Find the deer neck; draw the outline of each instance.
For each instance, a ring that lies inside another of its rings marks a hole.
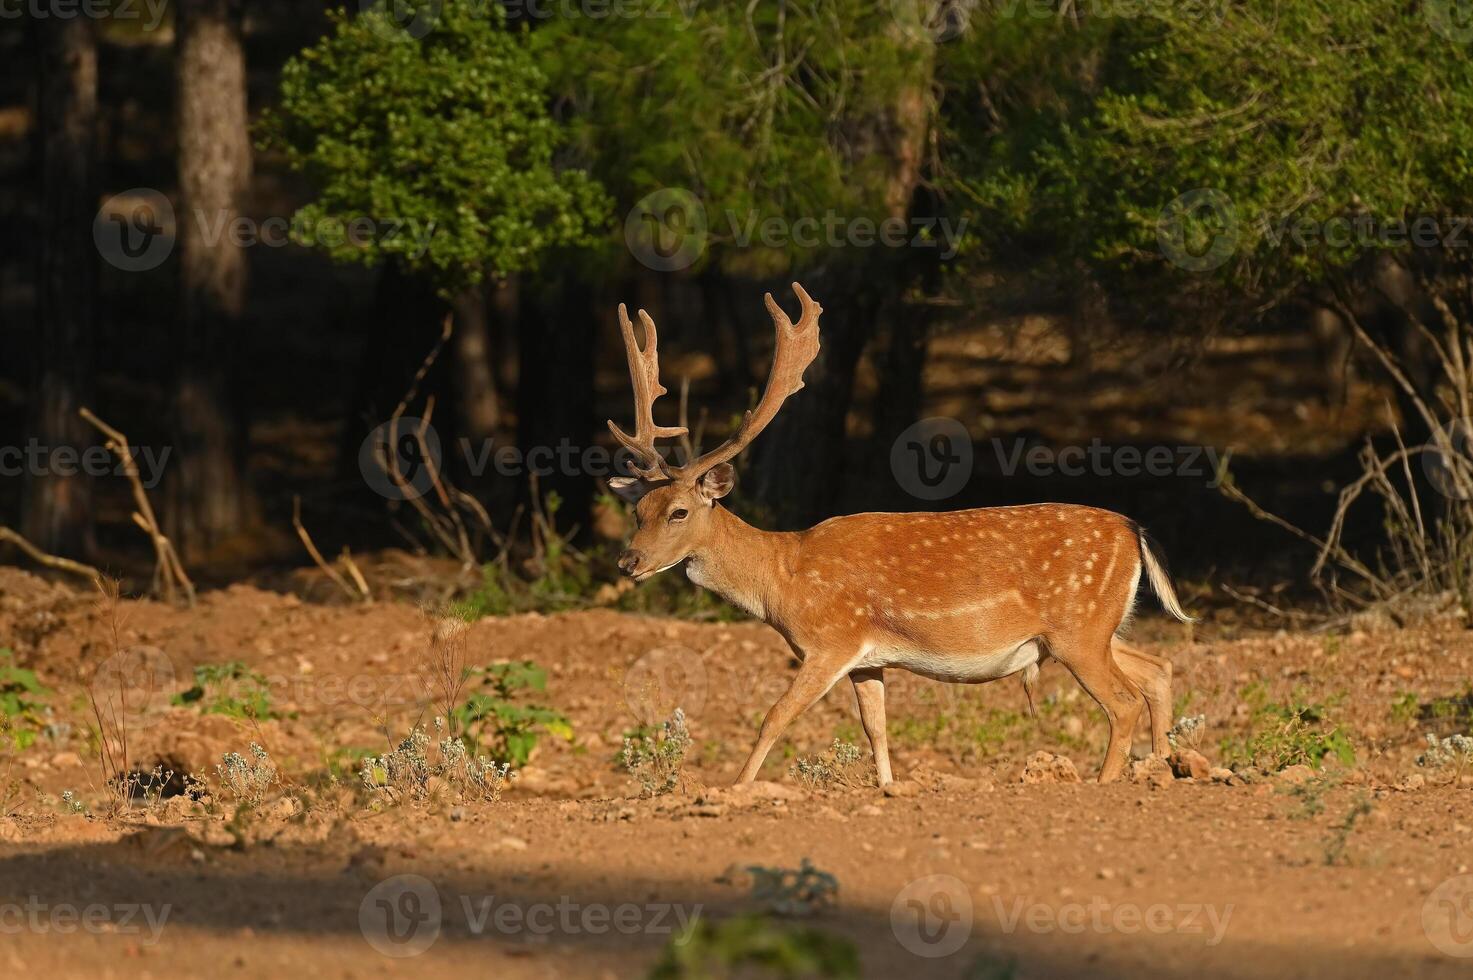
[[[733,604],[770,623],[778,613],[796,564],[799,535],[791,532],[769,532],[752,527],[717,503],[712,516],[712,532],[705,546],[692,554],[687,565],[687,575],[692,582],[714,592]]]

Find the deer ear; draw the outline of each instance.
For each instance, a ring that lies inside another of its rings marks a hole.
[[[727,495],[734,487],[736,475],[734,466],[728,463],[720,463],[701,476],[698,487],[702,496],[710,503]]]
[[[608,484],[611,490],[622,499],[632,504],[636,504],[651,490],[651,485],[645,481],[635,477],[615,476],[608,479]]]

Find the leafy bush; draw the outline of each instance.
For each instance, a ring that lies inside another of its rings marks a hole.
[[[13,652],[7,648],[0,648],[0,728],[14,749],[24,749],[31,745],[45,726],[46,700],[51,692],[41,684],[33,671],[15,666]]]
[[[650,973],[651,980],[696,980],[700,978],[750,975],[782,978],[815,977],[847,980],[860,977],[858,948],[849,940],[820,929],[779,924],[762,915],[745,915],[716,922],[699,918],[688,931],[672,940]]]
[[[446,293],[458,292],[484,278],[531,269],[548,250],[585,245],[600,236],[610,208],[600,187],[583,173],[554,165],[563,134],[548,114],[547,79],[527,48],[525,33],[507,30],[502,5],[468,0],[398,0],[392,5],[376,5],[354,16],[335,12],[333,31],[283,66],[280,105],[263,119],[264,144],[284,152],[288,163],[315,183],[319,196],[294,215],[294,238],[341,261],[375,265],[387,260],[428,277]],[[423,13],[434,17],[434,30],[412,41],[394,21],[396,13],[410,18]],[[341,228],[362,217],[373,221],[378,235],[327,235],[318,229]]]
[[[529,691],[543,692],[546,688],[546,672],[530,660],[492,664],[472,671],[471,678],[479,677],[482,690],[472,694],[455,710],[455,719],[461,731],[476,744],[489,746],[493,755],[516,768],[526,764],[540,737],[545,735],[571,741],[573,736],[572,722],[561,711],[538,704],[517,702],[520,692]]]
[[[621,757],[624,767],[641,785],[643,794],[647,796],[660,795],[671,791],[679,784],[684,758],[692,742],[682,709],[676,708],[671,719],[663,724],[658,732],[625,737]]]
[[[240,660],[221,664],[201,664],[194,668],[195,685],[173,696],[171,703],[182,706],[194,706],[203,714],[219,714],[234,718],[263,720],[278,717],[271,708],[271,693],[265,676],[248,668]]]
[[[1296,697],[1287,703],[1270,703],[1263,685],[1252,685],[1244,691],[1244,698],[1251,708],[1250,734],[1245,738],[1223,740],[1222,751],[1225,758],[1233,759],[1234,765],[1253,764],[1274,772],[1299,763],[1321,769],[1327,757],[1333,757],[1343,765],[1353,765],[1356,757],[1354,747],[1348,733],[1329,720],[1330,708],[1326,704],[1303,702]]]
[[[799,869],[770,868],[750,865],[746,870],[753,876],[751,898],[765,904],[772,913],[785,916],[808,916],[833,905],[837,901],[838,883],[834,875],[816,869],[808,859],[804,858]]]

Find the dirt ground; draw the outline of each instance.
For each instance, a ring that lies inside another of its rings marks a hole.
[[[907,676],[889,678],[889,716],[899,787],[876,789],[851,689],[839,686],[792,728],[751,792],[729,790],[763,714],[795,669],[781,638],[761,624],[680,622],[602,611],[482,619],[468,628],[472,663],[531,660],[547,670],[547,689],[530,696],[571,720],[572,738],[544,737],[498,803],[465,802],[443,792],[422,803],[371,805],[357,785],[353,750],[383,751],[430,715],[420,677],[431,626],[406,602],[348,608],[242,585],[205,594],[193,610],[125,599],[119,639],[87,592],[0,567],[0,643],[48,689],[41,733],[29,747],[0,758],[0,918],[0,969],[8,976],[459,976],[644,977],[683,925],[768,910],[751,867],[798,869],[805,860],[837,881],[833,900],[779,928],[818,929],[855,943],[863,977],[1156,976],[1466,976],[1473,963],[1473,776],[1417,765],[1424,731],[1466,731],[1473,637],[1454,622],[1402,630],[1369,618],[1333,632],[1263,630],[1222,615],[1193,627],[1143,617],[1135,641],[1175,664],[1178,714],[1205,716],[1201,752],[1219,766],[1262,726],[1255,704],[1309,702],[1354,745],[1355,761],[1271,774],[1242,765],[1234,777],[1172,779],[1147,764],[1116,785],[1093,784],[1105,738],[1104,718],[1057,664],[1044,668],[1041,716],[1028,719],[1018,683],[952,687]],[[145,651],[166,694],[189,687],[194,666],[241,661],[266,680],[272,718],[251,722],[158,701],[137,710],[129,763],[211,774],[223,754],[260,743],[283,775],[259,807],[239,809],[182,793],[111,816],[89,726],[88,692],[117,650]],[[617,760],[625,734],[665,719],[678,704],[693,737],[676,790],[646,799]],[[806,786],[791,772],[796,758],[823,752],[836,737],[864,747],[859,785]]]

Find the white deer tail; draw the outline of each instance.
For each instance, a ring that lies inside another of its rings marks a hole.
[[[1152,588],[1165,610],[1180,621],[1187,622],[1196,621],[1182,609],[1165,567],[1154,551],[1151,540],[1143,529],[1137,528],[1140,554],[1144,570]]]

